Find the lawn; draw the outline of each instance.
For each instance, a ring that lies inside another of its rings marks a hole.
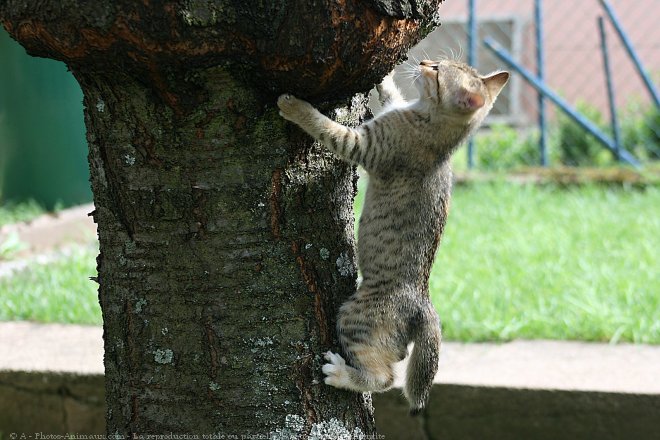
[[[22,202],[24,203],[0,205],[0,228],[4,225],[19,222],[31,220],[46,211],[35,201]]]
[[[99,250],[96,246],[75,248],[66,256],[54,262],[42,265],[36,264],[9,277],[0,277],[0,320],[31,320],[35,321],[86,324],[102,324],[101,313],[97,297],[97,284],[88,278],[96,275],[96,256]]]
[[[456,188],[447,228],[431,276],[432,299],[441,317],[447,338],[467,341],[524,338],[571,339],[595,341],[660,343],[660,187],[629,191],[595,186],[567,189],[500,183]]]
[[[430,279],[430,289],[433,302],[441,317],[445,339],[465,341],[500,341],[518,338],[533,339],[566,339],[595,341],[660,343],[660,188],[656,186],[638,190],[592,186],[570,187],[523,185],[501,182],[497,183],[478,183],[455,187],[449,218]],[[358,196],[355,208],[360,209],[362,199]]]
[[[573,339],[595,341],[660,343],[660,187],[653,186],[637,190],[591,186],[571,187],[520,185],[501,182],[463,185],[455,187],[450,216],[431,277],[431,295],[442,319],[445,339],[465,341],[498,341],[519,338]],[[99,324],[100,317],[95,284],[88,278],[95,275],[95,249],[82,249],[63,260],[44,266],[35,266],[10,278],[0,278],[0,319],[22,319]],[[361,193],[356,201],[356,208],[361,207]]]

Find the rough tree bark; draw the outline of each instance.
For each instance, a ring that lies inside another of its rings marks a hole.
[[[365,97],[353,94],[368,91],[424,32],[441,0],[244,1],[222,0],[84,2],[80,0],[9,0],[0,2],[0,20],[9,33],[33,55],[65,61],[83,89],[92,185],[99,233],[98,282],[104,325],[108,433],[117,435],[184,433],[235,435],[270,434],[283,438],[316,437],[375,432],[369,396],[332,389],[321,384],[321,353],[336,346],[334,319],[337,307],[356,287],[352,207],[356,173],[280,118],[274,106],[276,95],[289,90],[326,108],[349,104],[337,115],[355,124],[365,113]]]

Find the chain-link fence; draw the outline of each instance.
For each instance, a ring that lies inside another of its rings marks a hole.
[[[611,0],[605,3],[598,0],[556,0],[542,2],[538,0],[450,0],[442,3],[439,11],[442,25],[411,51],[410,59],[446,57],[468,61],[470,45],[470,17],[475,20],[476,66],[483,74],[498,69],[516,71],[483,42],[489,38],[518,65],[537,78],[541,66],[545,87],[591,123],[610,144],[610,149],[547,98],[540,105],[539,94],[519,73],[514,73],[510,82],[500,96],[486,124],[475,137],[473,145],[473,165],[480,169],[506,169],[544,164],[597,166],[616,164],[616,147],[631,153],[632,160],[644,163],[660,159],[660,112],[621,37],[616,31],[615,20],[644,69],[651,84],[660,77],[660,0]],[[605,69],[603,45],[608,57],[614,107],[618,122],[618,136],[614,136]],[[397,69],[396,81],[405,93],[411,90],[410,78],[405,77],[403,65]],[[459,169],[468,167],[468,152],[459,152],[454,166]],[[605,42],[604,46],[597,18],[602,17]],[[539,107],[545,107],[544,124],[539,123]],[[544,135],[545,149],[540,146],[541,126],[545,126]],[[606,13],[609,4],[614,20]],[[543,62],[538,63],[540,48]]]

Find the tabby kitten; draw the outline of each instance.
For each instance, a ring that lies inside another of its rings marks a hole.
[[[329,119],[308,103],[287,94],[280,96],[277,103],[284,118],[295,123],[347,162],[363,166],[370,176],[358,234],[358,262],[364,279],[357,291],[340,307],[337,326],[339,338],[346,360],[341,355],[329,351],[324,356],[328,362],[322,367],[326,384],[359,392],[388,390],[393,384],[393,364],[405,358],[409,342],[414,342],[406,377],[404,392],[410,403],[411,414],[416,414],[425,407],[437,368],[441,336],[439,318],[430,301],[428,287],[429,274],[447,217],[452,179],[449,163],[450,155],[481,123],[509,78],[508,72],[496,72],[482,77],[472,68],[455,60],[421,61],[415,85],[421,95],[418,100],[406,103],[389,76],[378,88],[380,99],[385,106],[382,114],[356,128],[348,128]]]

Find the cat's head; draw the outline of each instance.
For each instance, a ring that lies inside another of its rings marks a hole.
[[[439,115],[452,116],[468,119],[482,119],[490,111],[496,98],[509,79],[509,72],[499,71],[483,76],[479,75],[475,69],[461,62],[450,60],[431,61],[425,60],[420,63],[420,75],[416,81],[416,85],[421,99],[427,101]]]

